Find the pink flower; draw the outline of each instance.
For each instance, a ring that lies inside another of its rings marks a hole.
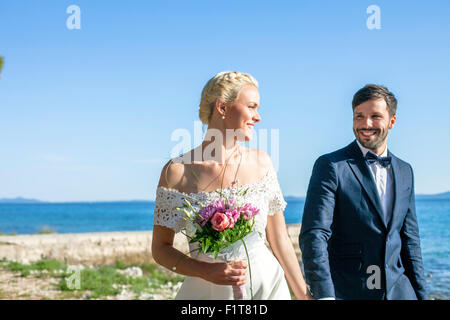
[[[225,213],[230,220],[231,222],[231,226],[229,227],[233,228],[234,226],[234,225],[240,217],[240,211],[239,211],[235,209],[230,209],[225,212]]]
[[[214,204],[212,204],[215,209],[217,209],[217,211],[221,211],[224,212],[226,208],[226,205],[224,200],[222,199],[217,200]]]
[[[227,215],[221,212],[216,212],[213,216],[210,221],[213,229],[220,232],[228,228],[231,224],[231,222]]]
[[[229,199],[226,201],[223,199],[218,199],[213,205],[213,207],[217,209],[217,211],[224,212],[234,206],[235,202],[233,199]]]
[[[255,215],[259,214],[259,209],[256,208],[247,203],[242,207],[240,211],[242,214],[244,219],[247,220],[251,220]]]

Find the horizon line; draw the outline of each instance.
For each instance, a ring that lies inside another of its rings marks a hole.
[[[39,202],[44,203],[84,203],[105,202],[155,202],[155,199],[139,199],[117,200],[78,200],[66,201],[68,200],[56,201],[42,200],[31,198],[25,198],[20,196],[13,198],[0,198],[0,204],[6,200],[12,201],[13,200],[22,200]],[[437,196],[446,194],[450,193],[450,191],[446,191],[442,192],[429,194],[422,193],[414,195],[417,196]],[[306,195],[288,195],[283,198],[300,198],[305,199]]]

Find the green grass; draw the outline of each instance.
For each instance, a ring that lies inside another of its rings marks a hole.
[[[8,233],[0,232],[0,236],[14,236],[18,235],[18,234],[14,232],[10,233]]]
[[[79,271],[80,281],[79,280],[80,287],[73,289],[69,288],[70,279],[74,274],[74,272],[68,272],[66,264],[54,259],[45,259],[33,262],[28,265],[17,262],[8,261],[5,259],[1,259],[0,267],[14,272],[20,272],[23,277],[29,276],[34,269],[42,272],[34,275],[37,277],[49,277],[60,278],[57,288],[61,291],[61,299],[70,299],[80,297],[88,293],[87,299],[96,299],[119,294],[124,286],[128,292],[133,292],[139,295],[143,293],[156,293],[164,291],[164,286],[170,283],[175,284],[184,280],[184,277],[171,272],[161,267],[154,264],[128,264],[122,261],[116,261],[113,265],[94,268],[86,268]],[[138,277],[128,277],[118,272],[118,270],[123,270],[133,266],[141,267],[144,276]],[[56,273],[57,270],[63,270],[63,273]],[[42,273],[43,270],[47,270],[47,273]]]
[[[40,228],[37,232],[36,234],[53,234],[57,233],[57,231],[46,225],[45,225],[41,227]]]
[[[170,282],[175,283],[183,281],[184,277],[164,272],[155,265],[150,264],[136,265],[129,265],[122,261],[116,261],[113,266],[106,266],[98,268],[90,268],[81,270],[80,275],[80,289],[74,290],[68,288],[66,278],[71,275],[64,276],[59,283],[58,288],[62,291],[90,291],[89,298],[94,299],[117,295],[122,291],[122,287],[125,286],[127,291],[138,294],[147,293],[153,293],[158,290],[164,285]],[[133,266],[140,267],[143,271],[143,277],[128,277],[119,273],[117,270],[122,270]]]
[[[95,299],[119,294],[125,285],[126,290],[137,294],[148,293],[153,293],[161,289],[162,286],[170,282],[175,283],[183,281],[184,277],[179,276],[169,272],[165,272],[155,265],[149,264],[135,265],[137,264],[129,265],[122,261],[116,261],[114,265],[97,268],[82,269],[80,273],[80,290],[70,290],[67,286],[66,277],[62,278],[58,286],[61,291],[90,291],[89,298]],[[117,270],[122,270],[134,266],[140,267],[143,272],[143,277],[128,277],[119,273]]]
[[[66,264],[54,259],[44,259],[28,264],[24,264],[17,262],[12,261],[10,262],[6,262],[5,269],[14,272],[20,272],[22,277],[30,276],[32,270],[41,271],[40,275],[41,277],[46,276],[42,271],[45,270],[52,274],[58,270],[64,270],[67,268]]]
[[[128,265],[124,262],[120,260],[119,260],[115,262],[114,267],[117,269],[123,270],[129,267],[129,265]]]
[[[174,283],[183,281],[185,277],[178,274],[174,273],[155,264],[144,264],[139,266],[143,270],[144,274],[148,274],[150,277],[163,284],[168,284],[166,283],[170,282]]]
[[[40,235],[47,234],[56,234],[57,232],[57,231],[49,226],[45,225],[42,225],[35,234],[42,234]],[[0,230],[0,236],[16,236],[19,235],[15,232],[8,233],[2,232]]]
[[[72,289],[68,287],[66,279],[73,274],[64,274],[58,285],[59,290],[64,291],[71,291],[78,290],[82,291],[89,290],[92,292],[89,297],[95,299],[104,296],[109,296],[118,294],[121,290],[113,288],[113,285],[124,281],[124,276],[117,272],[114,267],[108,266],[104,267],[100,267],[99,269],[85,269],[81,270],[80,275],[80,289]]]

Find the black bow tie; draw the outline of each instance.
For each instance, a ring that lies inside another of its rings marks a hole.
[[[378,156],[374,153],[370,151],[368,151],[365,157],[365,159],[369,165],[375,162],[377,162],[382,166],[385,168],[387,168],[391,163],[392,158],[390,156],[386,157],[380,157]]]

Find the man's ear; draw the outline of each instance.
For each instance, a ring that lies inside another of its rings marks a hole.
[[[396,115],[393,115],[390,120],[389,127],[387,128],[391,129],[393,128],[396,121]]]

